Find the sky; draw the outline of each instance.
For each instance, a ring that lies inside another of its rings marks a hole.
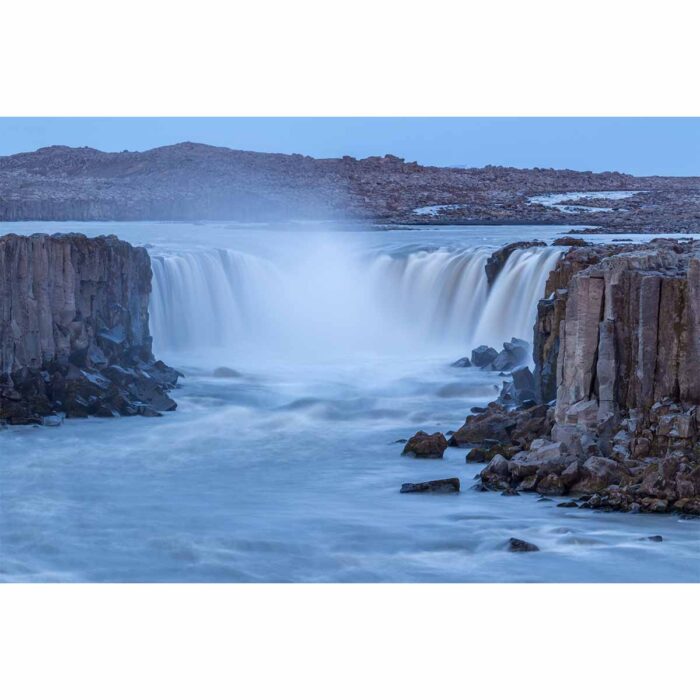
[[[479,167],[490,164],[519,167],[547,167],[597,171],[616,170],[636,175],[700,175],[700,118],[383,118],[211,118],[193,117],[111,118],[29,118],[0,118],[0,156],[29,151],[49,145],[87,146],[107,151],[143,150],[184,141],[192,141],[238,149],[282,153],[299,153],[316,157],[365,156],[391,154],[427,165]]]

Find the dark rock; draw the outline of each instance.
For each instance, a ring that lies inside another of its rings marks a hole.
[[[508,547],[509,551],[514,552],[534,552],[539,551],[539,547],[533,544],[523,540],[516,538],[510,538],[508,542]]]
[[[535,403],[534,378],[532,373],[528,367],[520,367],[512,372],[513,390],[515,400],[519,403],[526,401],[532,402],[533,406]]]
[[[493,348],[485,345],[482,345],[472,350],[471,357],[471,364],[479,368],[485,368],[491,364],[495,360],[499,353]]]
[[[581,238],[577,238],[572,236],[563,236],[553,241],[552,245],[557,246],[581,247],[590,245],[588,242]]]
[[[579,504],[575,501],[571,500],[572,501],[567,501],[561,502],[557,504],[557,507],[564,508],[578,508]]]
[[[640,539],[645,540],[646,540],[654,542],[662,542],[664,538],[660,535],[653,535],[655,536],[650,536],[642,538]]]
[[[503,490],[504,491],[500,494],[503,496],[520,496],[519,492],[512,488],[510,488]]]
[[[212,376],[219,378],[241,378],[241,373],[231,368],[222,366],[215,369]]]
[[[402,453],[404,455],[412,455],[418,458],[437,458],[441,459],[445,450],[448,446],[448,442],[443,434],[438,432],[430,435],[420,430],[412,437],[407,442]]]
[[[465,368],[467,368],[472,366],[472,364],[469,358],[467,357],[463,357],[451,364],[452,367]]]
[[[442,479],[416,483],[403,483],[400,490],[401,493],[418,493],[423,492],[446,493],[454,493],[460,491],[460,482],[458,478],[454,477],[452,478]]]
[[[489,287],[494,283],[498,275],[502,270],[513,251],[533,247],[545,246],[545,242],[535,241],[525,241],[521,242],[516,242],[505,245],[493,253],[487,260],[485,266],[485,270]]]

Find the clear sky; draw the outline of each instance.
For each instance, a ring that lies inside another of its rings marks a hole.
[[[48,145],[89,146],[107,151],[142,150],[184,141],[193,141],[247,150],[304,154],[319,157],[383,155],[389,153],[428,165],[484,166],[488,164],[521,167],[549,167],[599,171],[617,170],[637,175],[700,175],[700,118],[229,118],[0,118],[0,155],[29,151]]]

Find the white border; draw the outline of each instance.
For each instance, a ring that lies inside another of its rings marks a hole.
[[[684,697],[692,693],[696,654],[695,636],[700,618],[696,587],[689,585],[441,585],[243,585],[99,585],[9,586],[2,589],[0,616],[2,621],[0,693],[11,700],[54,698],[114,700],[145,698],[257,699],[286,698],[353,700],[360,698],[455,699],[559,698],[578,699]]]
[[[323,0],[258,0],[254,2],[123,0],[119,3],[97,3],[92,0],[38,0],[3,4],[0,49],[2,77],[0,112],[8,116],[139,115],[283,116],[287,115],[518,116],[538,115],[559,116],[700,116],[700,92],[697,88],[697,6],[685,0],[667,0],[662,4],[641,0],[589,0],[585,3],[565,3],[560,0],[501,0],[497,2],[362,0],[346,3]]]
[[[679,0],[660,3],[589,0],[586,4],[535,0],[471,4],[438,0],[422,3],[357,0],[352,4],[308,1],[251,3],[122,1],[118,3],[33,1],[2,7],[0,115],[182,115],[401,115],[700,116],[700,92],[697,87],[697,8]],[[0,590],[0,694],[12,700],[55,698],[206,698],[437,698],[516,698],[665,697],[692,694],[698,621],[697,587],[648,585],[467,585],[297,586],[3,586]]]

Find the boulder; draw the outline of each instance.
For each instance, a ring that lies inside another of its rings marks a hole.
[[[401,485],[400,493],[420,493],[424,492],[443,493],[455,493],[460,491],[460,482],[457,477],[449,478],[416,483],[405,483]]]
[[[451,367],[463,368],[467,368],[472,366],[471,360],[467,357],[463,357],[452,363]]]
[[[471,364],[479,368],[484,368],[489,367],[498,356],[498,352],[493,348],[485,345],[482,345],[472,350],[471,357]]]
[[[614,484],[618,485],[627,472],[619,463],[611,459],[593,456],[587,459],[579,470],[579,478],[576,482],[572,484],[569,490],[572,493],[579,493],[586,494],[597,493]]]
[[[534,401],[535,397],[535,391],[534,378],[531,371],[528,367],[519,367],[512,372],[512,377],[514,398],[516,402],[521,403],[525,401]]]
[[[405,445],[402,454],[405,455],[411,455],[417,458],[429,458],[442,459],[444,451],[449,446],[444,434],[437,432],[431,435],[419,430],[413,437],[411,437]]]
[[[515,538],[510,538],[508,542],[508,550],[512,552],[533,552],[540,551],[538,546],[521,539]]]

